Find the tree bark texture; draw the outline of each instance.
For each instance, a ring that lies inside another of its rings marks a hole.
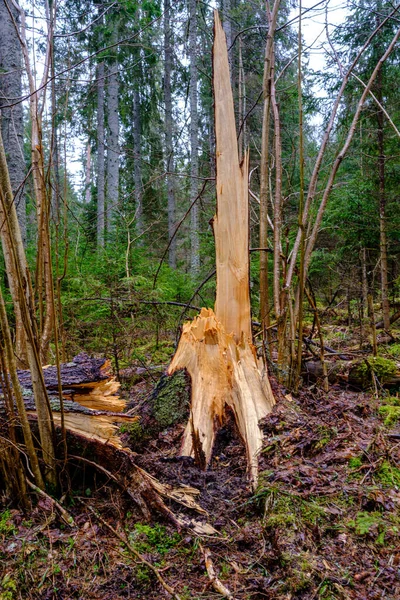
[[[189,48],[190,70],[190,83],[189,87],[190,99],[190,134],[191,164],[190,173],[191,177],[190,192],[190,204],[193,203],[198,194],[198,177],[199,173],[198,162],[198,94],[197,87],[198,83],[197,60],[197,0],[188,0],[189,4]],[[198,202],[195,202],[191,210],[191,270],[194,275],[199,271],[200,265],[199,224],[199,215]]]
[[[142,171],[141,128],[141,110],[140,93],[137,86],[134,91],[133,106],[133,111],[134,129],[133,133],[134,153],[134,172],[135,192],[136,214],[136,229],[139,236],[144,233],[143,211],[143,194]]]
[[[113,47],[112,51],[113,55],[108,66],[107,91],[107,121],[108,125],[107,146],[107,216],[106,220],[108,234],[112,229],[112,221],[114,212],[117,210],[119,202],[119,99],[118,101],[119,86],[117,51]],[[112,39],[112,43],[116,43],[118,39],[118,27],[114,24]]]
[[[0,218],[3,225],[0,232],[7,273],[9,280],[12,284],[11,290],[16,314],[20,315],[21,323],[22,340],[26,351],[27,362],[31,372],[35,404],[37,409],[41,448],[45,467],[45,478],[50,484],[56,485],[54,437],[54,426],[46,389],[44,385],[43,377],[39,354],[39,339],[36,321],[34,317],[35,309],[31,281],[15,206],[13,202],[13,197],[1,135],[0,133]]]
[[[97,67],[97,246],[100,248],[104,247],[105,219],[105,127],[104,123],[105,111],[105,80],[105,67],[104,62],[100,62]]]
[[[25,176],[25,167],[23,135],[23,110],[22,103],[18,101],[22,95],[22,58],[21,47],[14,24],[3,0],[0,3],[0,22],[1,26],[0,43],[0,93],[1,127],[4,146],[6,154],[12,189],[15,196],[14,201],[16,206],[23,242],[26,243],[26,202],[23,183]],[[8,6],[13,16],[15,23],[18,24],[18,10],[8,1]],[[14,104],[14,106],[6,108],[1,107],[10,104]]]
[[[166,168],[167,174],[166,178],[167,190],[168,236],[170,243],[168,254],[168,261],[169,265],[172,269],[176,269],[176,240],[175,238],[170,241],[175,231],[176,223],[176,213],[174,175],[174,159],[173,136],[173,110],[171,88],[171,75],[173,58],[172,53],[171,5],[170,0],[164,0],[164,90],[165,112],[165,138]]]

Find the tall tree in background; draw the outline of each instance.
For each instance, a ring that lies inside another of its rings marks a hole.
[[[103,56],[101,54],[97,67],[96,77],[97,99],[97,246],[100,248],[104,247],[105,238],[105,65]],[[100,14],[102,14],[103,7],[100,4],[99,9]],[[100,44],[104,38],[100,32]]]
[[[108,127],[107,142],[107,196],[106,200],[107,222],[107,232],[111,233],[113,214],[117,211],[119,204],[119,156],[120,152],[119,139],[119,102],[118,47],[118,29],[119,18],[117,14],[117,18],[110,23],[112,30],[110,45],[110,58],[108,62],[107,79],[107,123]]]
[[[166,166],[167,201],[168,223],[168,237],[170,241],[168,261],[171,268],[176,269],[176,238],[172,239],[175,231],[176,221],[175,191],[174,170],[173,126],[173,111],[171,87],[171,81],[173,42],[171,23],[171,0],[164,0],[164,90],[165,112],[165,144]]]
[[[23,240],[26,245],[26,200],[24,190],[25,167],[23,133],[24,128],[22,103],[18,100],[22,97],[22,52],[16,29],[19,19],[19,12],[10,0],[0,0],[0,21],[1,25],[0,44],[0,96],[1,128],[9,169],[11,183]],[[5,108],[1,108],[3,106],[13,105]]]
[[[198,117],[198,92],[197,88],[198,84],[197,55],[197,0],[188,0],[189,16],[189,44],[190,78],[189,90],[190,100],[190,174],[191,178],[190,187],[190,203],[193,204],[191,211],[191,270],[193,274],[197,274],[200,267],[199,221],[199,203],[195,200],[198,194],[198,178],[199,174],[198,153],[198,132],[199,128]]]

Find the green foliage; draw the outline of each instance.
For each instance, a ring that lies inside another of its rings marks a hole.
[[[4,535],[6,536],[14,534],[16,530],[14,525],[10,522],[11,520],[11,512],[8,510],[3,511],[5,512],[0,513],[0,535]]]
[[[358,512],[355,519],[348,522],[348,526],[354,529],[357,535],[365,535],[369,533],[371,529],[376,528],[381,524],[382,520],[381,513],[377,512]]]
[[[166,555],[170,550],[178,545],[181,541],[181,535],[175,532],[171,536],[163,525],[156,524],[152,526],[138,523],[134,527],[134,531],[129,533],[129,538],[135,549],[140,553],[158,553],[161,557]]]

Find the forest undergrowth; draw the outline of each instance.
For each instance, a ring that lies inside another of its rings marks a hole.
[[[211,466],[206,472],[199,470],[192,459],[179,457],[180,442],[186,417],[187,379],[181,376],[164,402],[179,401],[163,407],[160,393],[154,394],[154,373],[150,368],[146,374],[135,375],[130,385],[125,384],[130,410],[141,416],[141,424],[123,432],[123,438],[137,454],[134,462],[166,484],[187,484],[200,490],[199,501],[216,533],[200,537],[189,529],[180,531],[156,514],[152,522],[144,523],[132,501],[104,474],[79,464],[70,466],[70,493],[62,502],[74,520],[73,527],[61,521],[51,501],[40,498],[30,515],[3,506],[0,518],[1,600],[32,599],[157,599],[169,596],[148,567],[137,559],[105,524],[109,524],[158,570],[181,599],[222,598],[215,590],[205,568],[204,547],[209,549],[218,578],[236,599],[372,600],[383,598],[394,600],[400,597],[400,426],[397,409],[400,402],[397,388],[360,391],[339,380],[325,394],[318,383],[305,381],[297,398],[272,380],[278,404],[263,423],[265,438],[260,464],[260,481],[255,494],[250,491],[246,474],[246,458],[232,419],[219,433]],[[341,326],[330,333],[329,343],[341,352],[349,351],[355,332]],[[380,345],[380,354],[397,359],[396,343]],[[197,517],[188,509],[182,510],[188,520]],[[179,508],[171,501],[170,508],[175,512]],[[166,385],[163,378],[157,389]],[[157,415],[160,423],[153,427]]]

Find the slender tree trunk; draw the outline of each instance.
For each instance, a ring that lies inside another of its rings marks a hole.
[[[100,62],[97,68],[97,244],[98,248],[104,248],[105,226],[105,143],[104,108],[105,100],[104,87],[105,67],[104,62]]]
[[[117,210],[119,202],[119,100],[118,96],[119,92],[118,63],[117,52],[114,48],[113,53],[108,69],[107,92],[107,119],[108,125],[107,148],[107,229],[109,234],[112,229],[112,221],[114,212]],[[118,38],[118,28],[114,24],[112,43],[116,43]]]
[[[0,21],[1,25],[0,46],[0,109],[1,129],[13,193],[24,246],[26,242],[26,201],[23,184],[25,175],[25,164],[23,148],[23,108],[19,101],[11,108],[1,108],[2,105],[14,103],[22,94],[22,60],[21,45],[15,27],[18,22],[18,12],[14,6],[9,6],[14,19],[14,23],[3,0],[0,4]],[[27,354],[22,332],[23,328],[18,304],[16,304],[15,315],[15,349],[18,367],[27,368]],[[17,292],[15,282],[9,281],[10,289],[14,300]]]
[[[1,25],[0,46],[0,94],[1,128],[12,188],[15,197],[14,201],[16,206],[24,244],[26,244],[26,202],[23,184],[25,176],[25,169],[23,133],[23,110],[22,103],[17,101],[22,95],[22,59],[21,46],[16,33],[15,26],[6,7],[4,0],[0,4],[0,21]],[[9,8],[17,25],[20,12],[9,2]],[[14,107],[1,109],[2,105],[14,104]]]
[[[134,174],[135,192],[136,214],[136,228],[138,235],[142,235],[144,231],[143,212],[143,194],[142,171],[142,167],[141,163],[142,159],[142,152],[141,147],[142,143],[141,132],[141,112],[140,93],[137,86],[134,91],[133,106],[134,116],[133,114],[134,128],[133,134],[134,152]]]
[[[269,24],[265,52],[263,82],[263,117],[261,151],[260,186],[260,220],[259,241],[261,250],[260,259],[260,316],[264,329],[270,325],[269,307],[268,255],[266,250],[268,247],[268,211],[269,189],[269,164],[270,160],[269,145],[271,101],[271,90],[272,84],[271,77],[274,71],[273,66],[273,59],[274,37],[280,0],[275,0],[272,11],[267,10],[268,24]]]
[[[386,201],[385,178],[385,161],[384,138],[384,115],[381,107],[383,99],[382,82],[382,70],[380,70],[377,77],[376,94],[379,104],[377,111],[377,115],[378,129],[377,133],[378,141],[378,166],[379,188],[379,211],[380,233],[380,252],[381,284],[382,312],[384,325],[384,329],[390,329],[390,311],[388,281],[388,246],[386,228]]]
[[[90,142],[89,140],[87,144],[86,158],[86,162],[85,185],[85,204],[89,204],[91,200],[91,147]]]
[[[51,73],[52,77],[51,84],[51,99],[52,121],[52,146],[51,150],[52,158],[52,166],[53,182],[51,208],[51,213],[56,223],[59,224],[60,214],[60,201],[61,183],[60,172],[59,149],[59,144],[57,122],[57,106],[56,87],[54,50],[54,40],[53,44],[51,60]]]
[[[0,219],[3,224],[0,233],[3,251],[9,280],[12,281],[17,293],[13,298],[15,309],[19,311],[22,317],[24,339],[27,350],[28,363],[31,373],[34,395],[38,416],[38,424],[43,460],[45,464],[45,479],[54,486],[56,482],[54,436],[54,426],[48,397],[44,382],[40,359],[39,349],[40,345],[35,316],[35,308],[31,281],[15,206],[6,161],[2,139],[0,133]]]
[[[191,166],[190,203],[192,204],[198,194],[198,177],[199,173],[198,162],[198,96],[197,87],[198,83],[197,60],[197,0],[188,0],[189,4],[189,47],[190,69],[190,135],[191,157]],[[195,202],[191,210],[191,268],[192,274],[196,274],[200,270],[199,224],[199,215],[198,202]]]
[[[174,180],[174,164],[173,131],[172,99],[171,88],[172,54],[172,33],[170,21],[171,17],[171,4],[170,0],[164,0],[164,88],[165,110],[165,119],[166,169],[167,173],[166,180],[167,185],[168,229],[168,238],[171,239],[175,231],[176,223],[175,189]],[[176,240],[175,238],[170,242],[168,259],[169,265],[172,269],[176,269]]]
[[[362,282],[362,316],[364,317],[365,314],[367,314],[368,300],[368,289],[367,266],[367,260],[366,249],[364,245],[361,250],[361,260]]]

